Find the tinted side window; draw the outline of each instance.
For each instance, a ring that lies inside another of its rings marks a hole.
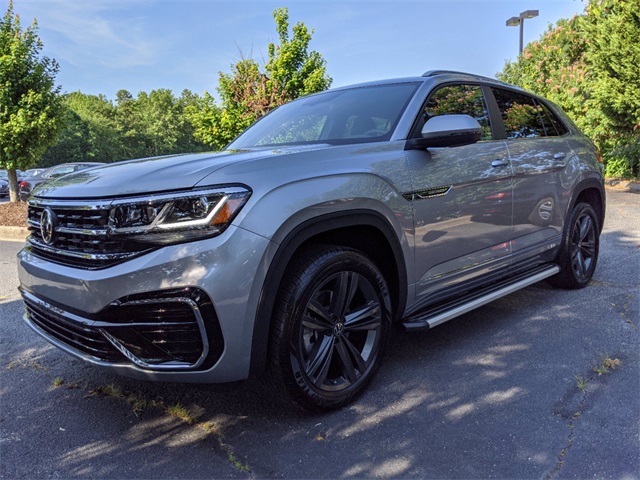
[[[492,89],[503,120],[508,139],[527,138],[533,138],[547,135],[539,109],[533,98],[519,93],[500,89]]]
[[[449,114],[466,114],[478,121],[482,128],[482,135],[481,140],[492,140],[492,135],[488,111],[481,87],[473,85],[452,85],[442,87],[432,93],[428,100],[424,110],[424,117],[425,121],[434,116]]]
[[[552,129],[547,128],[547,134],[561,136],[565,134],[568,130],[565,126],[549,108],[541,102],[537,102],[538,106],[539,106],[543,113],[543,117],[546,125],[551,125]]]

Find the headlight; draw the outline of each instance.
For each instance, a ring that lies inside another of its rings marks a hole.
[[[251,190],[241,187],[231,187],[181,192],[118,200],[113,203],[109,214],[108,229],[110,235],[124,235],[137,242],[161,244],[178,243],[217,235],[223,232],[244,205],[251,194]]]

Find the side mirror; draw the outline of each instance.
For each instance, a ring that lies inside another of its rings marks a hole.
[[[425,124],[421,132],[421,138],[412,139],[408,140],[405,149],[425,149],[433,147],[454,147],[467,145],[475,143],[479,141],[482,134],[482,130],[480,125],[475,119],[468,115],[460,114],[450,114],[437,116],[430,118]]]

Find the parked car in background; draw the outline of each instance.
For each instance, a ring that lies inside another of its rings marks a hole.
[[[8,171],[5,169],[0,169],[0,179],[8,180]],[[22,171],[18,169],[16,169],[16,174],[18,179],[19,179],[25,176],[25,173]]]
[[[32,168],[34,169],[29,169],[25,171],[23,175],[24,177],[28,177],[35,176],[46,170],[46,168]]]
[[[78,358],[128,376],[157,381],[230,382],[265,375],[277,396],[316,411],[344,406],[365,389],[380,364],[391,327],[412,331],[426,330],[548,277],[555,286],[576,289],[588,285],[596,267],[605,210],[603,166],[595,146],[558,107],[543,98],[492,79],[457,72],[430,71],[421,76],[349,86],[314,94],[281,106],[252,125],[221,152],[131,160],[51,180],[34,191],[27,208],[30,236],[17,261],[28,326],[53,344]]]
[[[0,198],[8,197],[9,193],[9,184],[7,180],[5,179],[1,179],[0,177]]]
[[[8,196],[10,192],[8,176],[8,171],[5,169],[0,169],[0,199]],[[16,172],[17,180],[19,185],[23,178],[25,174],[23,171],[17,169]]]
[[[39,172],[32,176],[24,177],[19,181],[19,196],[21,200],[26,201],[35,187],[46,181],[74,172],[101,165],[105,163],[97,162],[77,162],[75,163],[67,163],[61,164],[45,169],[41,169]]]

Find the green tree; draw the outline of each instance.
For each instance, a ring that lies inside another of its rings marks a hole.
[[[185,116],[185,108],[190,105],[197,104],[197,96],[187,90],[183,91],[182,96],[177,98],[167,89],[152,90],[148,95],[144,91],[139,94],[137,100],[140,133],[144,136],[145,144],[144,156],[189,152],[202,150],[204,145],[193,140],[194,129]]]
[[[64,162],[78,162],[88,160],[91,149],[91,144],[90,140],[91,132],[89,124],[84,120],[73,110],[67,106],[63,116],[63,127],[59,136],[57,143],[49,147],[42,156],[38,162],[38,167],[49,167]]]
[[[548,98],[561,106],[584,132],[598,145],[606,162],[607,174],[612,176],[631,175],[638,176],[638,166],[640,162],[640,44],[640,3],[611,0],[591,0],[584,14],[568,20],[561,20],[547,31],[539,40],[528,44],[516,62],[507,62],[502,72],[497,75],[501,80],[518,85]]]
[[[592,0],[587,9],[588,22],[586,30],[590,43],[585,55],[587,63],[593,76],[597,80],[593,85],[592,94],[593,102],[602,113],[604,126],[613,138],[610,140],[609,171],[628,172],[637,178],[640,173],[640,1]]]
[[[111,162],[126,159],[176,153],[203,151],[206,147],[203,143],[195,140],[193,127],[186,117],[185,109],[199,102],[199,97],[186,89],[177,99],[170,90],[160,89],[149,92],[140,92],[136,99],[126,90],[117,91],[116,104],[102,95],[91,95],[75,92],[64,96],[65,113],[64,118],[64,127],[56,144],[48,148],[38,163],[39,166],[51,166],[62,162],[87,161]]]
[[[115,126],[119,134],[122,147],[122,158],[135,158],[144,157],[147,150],[146,140],[144,134],[144,128],[141,120],[140,103],[129,91],[123,89],[118,91],[116,95]]]
[[[267,78],[267,91],[270,95],[271,108],[292,100],[300,96],[324,90],[330,87],[332,80],[326,73],[326,62],[319,52],[313,51],[309,52],[308,48],[314,30],[309,31],[305,24],[300,22],[293,26],[292,31],[293,35],[291,40],[289,34],[289,22],[288,9],[277,8],[273,13],[279,38],[279,45],[271,43],[268,46],[268,61],[265,67]]]
[[[222,148],[252,123],[272,109],[299,96],[321,91],[329,87],[333,81],[326,71],[326,62],[318,52],[308,50],[313,33],[301,21],[293,26],[290,35],[288,10],[279,8],[273,12],[280,44],[269,43],[268,48],[268,60],[263,70],[255,60],[248,58],[243,58],[231,67],[231,73],[219,73],[219,83],[220,107],[216,104],[212,96],[208,93],[196,104],[188,108],[188,115],[195,129],[196,138],[216,148]]]
[[[56,61],[40,55],[43,45],[37,34],[38,27],[35,19],[30,26],[22,30],[19,16],[14,12],[11,0],[6,13],[0,22],[0,167],[8,169],[10,188],[10,201],[18,201],[16,168],[26,169],[35,165],[48,146],[56,142],[62,120],[63,107],[55,81],[59,68]]]
[[[122,158],[122,142],[115,124],[116,111],[112,103],[102,95],[91,95],[78,92],[74,92],[63,96],[63,102],[65,109],[63,126],[57,143],[48,148],[39,161],[37,166],[46,167],[65,162],[88,161],[111,162]]]

